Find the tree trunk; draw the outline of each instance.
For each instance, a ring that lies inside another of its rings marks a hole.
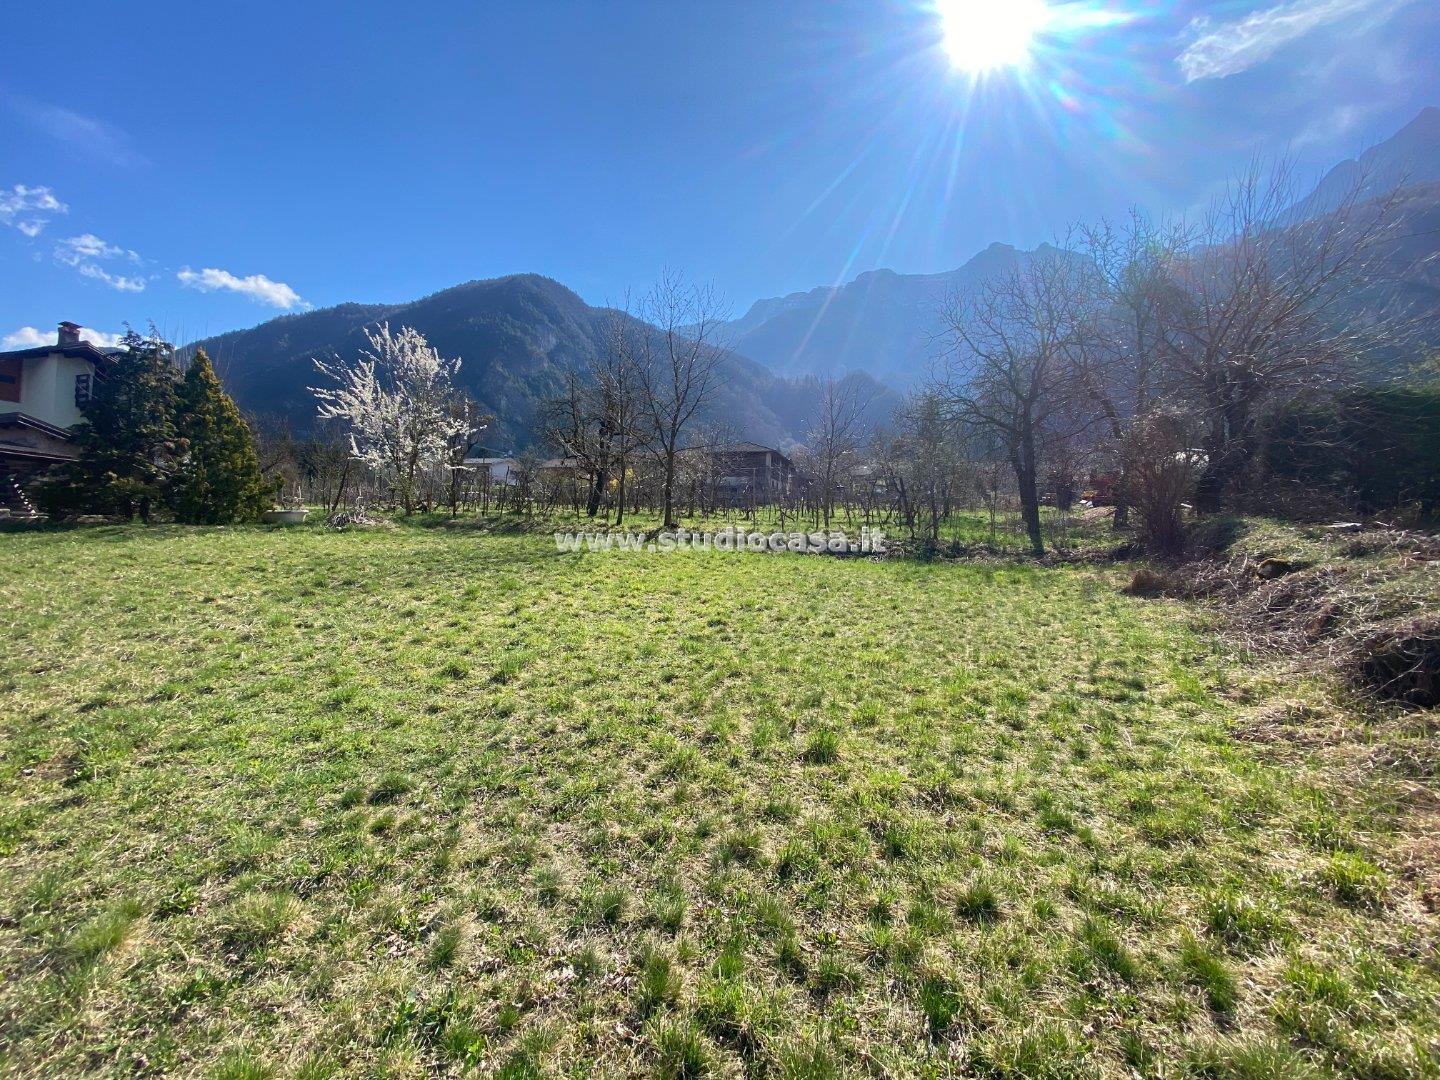
[[[605,470],[596,470],[592,477],[592,482],[587,504],[587,516],[593,519],[598,515],[603,490],[607,486],[607,478]]]
[[[663,489],[663,527],[668,529],[675,528],[673,517],[673,487],[675,471],[675,450],[673,446],[667,448],[665,458],[665,471]]]
[[[1034,446],[1030,438],[1025,438],[1023,443],[1012,456],[1017,482],[1022,517],[1033,555],[1039,556],[1045,554],[1040,517]]]
[[[1207,462],[1196,483],[1195,504],[1198,513],[1213,514],[1223,509],[1227,498],[1236,482],[1246,470],[1253,455],[1253,447],[1247,434],[1249,413],[1244,403],[1231,402],[1212,421],[1210,436],[1205,447]]]
[[[342,468],[333,499],[329,506],[329,513],[334,515],[343,498],[349,475],[351,464],[350,458],[347,457]]]

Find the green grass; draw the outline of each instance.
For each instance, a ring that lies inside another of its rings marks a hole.
[[[1030,543],[1017,509],[1000,507],[993,517],[985,510],[959,509],[943,516],[938,530],[941,554],[992,554],[1006,556],[1028,556]],[[468,513],[455,518],[443,513],[418,514],[408,522],[413,526],[444,529],[501,531],[505,533],[610,529],[614,511],[593,518],[566,505],[524,514],[489,512]],[[1108,509],[1085,511],[1078,507],[1065,514],[1051,507],[1041,507],[1042,530],[1047,551],[1077,555],[1112,550],[1128,538],[1113,531]],[[731,524],[752,531],[821,530],[821,515],[764,505],[753,509],[723,508],[703,513],[688,513],[682,506],[676,509],[676,522],[682,528],[715,532]],[[862,528],[876,530],[890,541],[907,542],[910,533],[898,515],[888,511],[867,513],[858,507],[837,507],[829,527],[859,541]],[[657,511],[644,510],[626,515],[620,530],[655,530],[663,521]],[[917,530],[924,534],[926,522],[918,519]]]
[[[1395,825],[1378,792],[1337,788],[1332,773],[1234,735],[1254,712],[1324,692],[1317,686],[1275,686],[1195,631],[1183,606],[1122,596],[1123,571],[1098,566],[972,565],[727,554],[557,554],[545,538],[428,523],[384,532],[116,527],[0,535],[7,646],[0,661],[0,1070],[15,1076],[174,1073],[244,1077],[439,1074],[725,1076],[965,1075],[969,1077],[1435,1075],[1440,1006],[1433,919],[1387,857]]]

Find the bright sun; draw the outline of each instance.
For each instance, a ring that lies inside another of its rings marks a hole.
[[[1030,58],[1035,37],[1050,20],[1052,13],[1044,0],[937,0],[936,7],[941,19],[945,49],[953,65],[960,70],[977,75],[1001,68],[1023,66]]]

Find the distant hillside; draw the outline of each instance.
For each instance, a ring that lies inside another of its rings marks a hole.
[[[756,302],[743,317],[727,325],[738,351],[787,376],[838,374],[849,371],[865,372],[888,384],[906,389],[922,382],[935,356],[941,330],[940,307],[954,293],[968,291],[985,280],[1005,273],[1033,254],[996,242],[953,272],[906,275],[885,269],[864,273],[850,283]]]
[[[1440,181],[1409,186],[1400,190],[1392,208],[1386,241],[1377,248],[1373,262],[1372,282],[1346,305],[1354,317],[1366,321],[1382,316],[1394,321],[1398,339],[1382,360],[1388,373],[1398,373],[1440,349]],[[1361,212],[1378,204],[1360,207]]]
[[[315,356],[355,357],[365,346],[364,329],[384,321],[418,328],[444,356],[462,358],[459,382],[495,419],[485,440],[496,445],[524,445],[531,440],[531,424],[538,405],[562,391],[564,372],[598,352],[609,310],[591,307],[557,281],[528,274],[466,283],[409,303],[385,305],[351,304],[274,319],[259,326],[195,342],[191,347],[204,347],[242,409],[284,418],[299,432],[311,428],[317,405],[308,387],[316,385]],[[730,355],[709,418],[736,436],[779,446],[801,439],[819,393],[815,385],[783,380],[742,355]],[[876,411],[887,415],[898,400],[893,393],[879,392]]]
[[[1396,134],[1362,153],[1359,158],[1342,161],[1330,170],[1311,193],[1285,213],[1283,220],[1293,222],[1335,210],[1358,184],[1362,199],[1375,197],[1393,189],[1398,185],[1419,185],[1440,181],[1440,108],[1427,107]]]

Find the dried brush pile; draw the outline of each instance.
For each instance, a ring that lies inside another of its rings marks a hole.
[[[1276,555],[1274,538],[1261,545],[1238,544],[1229,559],[1199,558],[1170,568],[1139,568],[1126,591],[1136,595],[1206,599],[1222,613],[1228,630],[1248,648],[1259,653],[1286,655],[1335,670],[1357,685],[1384,698],[1424,708],[1440,706],[1440,536],[1405,531],[1377,530],[1345,535],[1309,537],[1297,554]]]
[[[395,524],[386,518],[371,514],[362,505],[349,509],[337,510],[329,514],[325,520],[325,527],[336,530],[359,529],[393,529]]]

